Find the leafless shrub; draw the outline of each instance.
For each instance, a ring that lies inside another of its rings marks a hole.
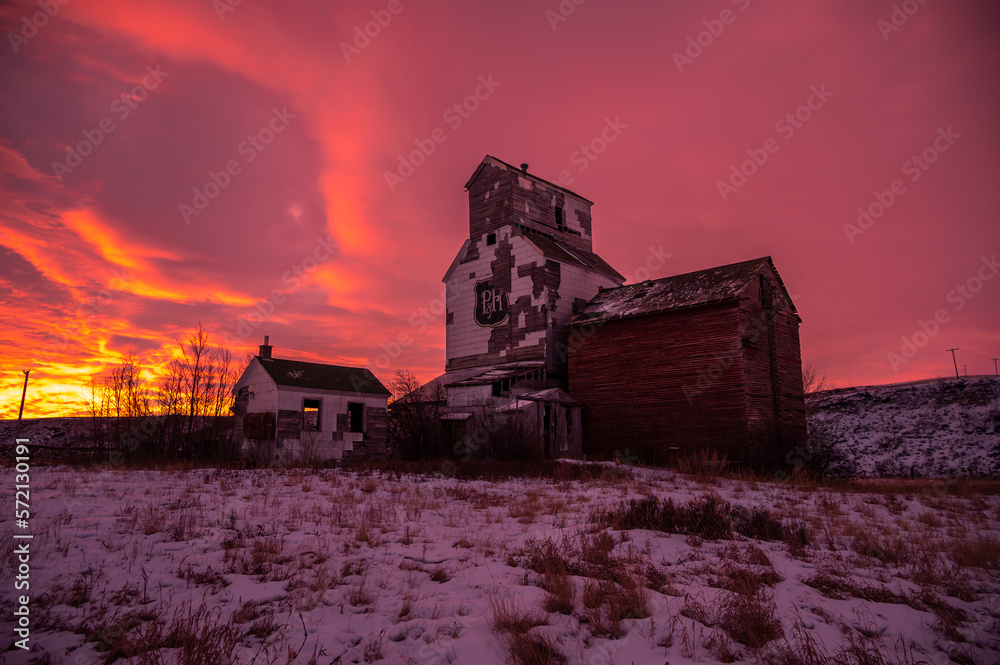
[[[433,389],[421,390],[421,385],[414,373],[404,370],[398,370],[388,387],[392,395],[388,413],[388,448],[390,456],[403,460],[433,459],[446,456],[449,451],[441,426],[440,418],[446,403],[443,385]]]
[[[725,454],[705,448],[696,451],[692,450],[676,458],[676,468],[681,473],[691,475],[702,479],[720,476],[727,468],[727,459]]]
[[[784,636],[773,599],[761,591],[751,596],[740,593],[726,593],[719,601],[715,610],[719,626],[723,628],[733,639],[753,649],[761,648],[769,642]]]

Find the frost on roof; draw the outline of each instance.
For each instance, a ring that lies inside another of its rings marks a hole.
[[[571,319],[570,323],[593,322],[627,317],[734,299],[741,293],[763,266],[772,265],[769,256],[758,259],[610,289],[601,291]]]

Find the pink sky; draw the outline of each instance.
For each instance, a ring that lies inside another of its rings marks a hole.
[[[994,257],[1000,254],[997,97],[1000,6],[981,2],[870,2],[767,3],[744,0],[707,3],[513,2],[504,4],[399,2],[263,3],[246,0],[220,15],[223,0],[145,3],[73,0],[47,18],[38,2],[6,4],[0,20],[6,38],[0,68],[5,98],[0,115],[0,296],[3,300],[3,417],[16,416],[23,369],[33,369],[26,416],[76,413],[87,380],[130,349],[146,360],[151,376],[175,349],[174,339],[202,321],[217,341],[230,340],[239,358],[270,334],[276,356],[371,367],[383,380],[402,367],[427,380],[444,370],[444,320],[434,302],[444,293],[440,279],[468,233],[467,198],[462,186],[486,153],[520,164],[593,200],[595,251],[630,278],[660,246],[672,257],[650,276],[660,277],[771,254],[800,311],[803,359],[841,386],[950,375],[952,346],[970,374],[991,373],[1000,349],[1000,282]],[[411,173],[399,163],[420,145],[434,150]],[[859,206],[877,213],[858,228]]]

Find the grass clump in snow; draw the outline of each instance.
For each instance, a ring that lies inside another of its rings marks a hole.
[[[765,541],[784,541],[803,547],[808,541],[804,526],[787,524],[772,516],[770,512],[761,507],[747,508],[711,497],[681,505],[675,504],[672,499],[662,500],[654,495],[640,500],[632,500],[613,509],[596,513],[594,517],[598,523],[620,530],[643,529],[679,534],[696,536],[708,540],[733,539],[734,534]]]
[[[502,643],[509,662],[515,665],[560,665],[566,663],[567,659],[558,649],[554,640],[549,635],[532,630],[537,627],[546,625],[546,619],[540,612],[533,610],[522,610],[508,597],[491,596],[489,602],[493,632]]]

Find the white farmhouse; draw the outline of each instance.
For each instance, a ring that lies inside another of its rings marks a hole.
[[[243,453],[262,462],[302,460],[336,460],[361,457],[382,458],[386,454],[388,390],[368,369],[273,358],[268,336],[264,337],[264,343],[234,386],[235,437],[242,442]]]

